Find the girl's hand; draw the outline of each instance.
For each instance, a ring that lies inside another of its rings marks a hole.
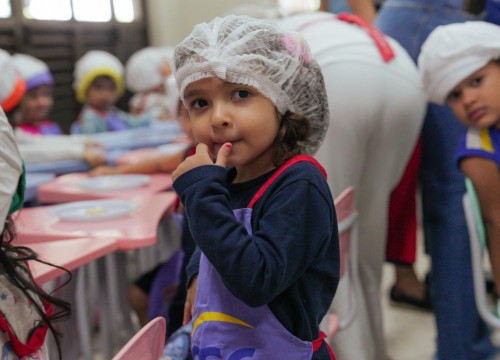
[[[83,154],[83,160],[84,160],[92,167],[93,167],[104,164],[108,161],[107,160],[104,152],[91,150],[85,150]]]
[[[214,165],[214,163],[210,156],[207,145],[201,143],[197,145],[195,154],[185,159],[177,168],[172,175],[173,181],[186,172],[197,167],[205,165]],[[231,143],[225,143],[219,150],[216,158],[215,165],[225,167],[227,163],[227,158],[231,151],[232,146]]]
[[[107,166],[103,166],[105,165],[96,167],[88,172],[87,174],[91,177],[116,174],[115,173],[115,168],[114,168]]]
[[[197,289],[197,284],[198,276],[194,277],[188,289],[184,308],[183,325],[185,325],[191,321],[194,311],[194,307]]]
[[[98,149],[103,150],[104,148],[102,144],[97,141],[91,139],[87,139],[84,144],[86,149],[89,150],[94,149]]]

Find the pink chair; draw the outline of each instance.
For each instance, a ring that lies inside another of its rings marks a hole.
[[[358,217],[358,213],[355,209],[355,192],[354,187],[349,187],[342,192],[335,200],[335,206],[337,214],[340,248],[340,277],[341,281],[348,281],[348,288],[350,300],[350,306],[349,311],[344,317],[340,318],[338,314],[330,312],[326,315],[323,321],[322,326],[327,334],[330,341],[335,333],[348,327],[354,316],[356,309],[356,299],[354,291],[354,283],[358,282],[356,229],[355,225]]]
[[[162,317],[157,317],[152,320],[136,333],[118,353],[113,358],[113,360],[135,360],[139,359],[144,360],[158,360],[163,353],[166,331],[166,320]]]

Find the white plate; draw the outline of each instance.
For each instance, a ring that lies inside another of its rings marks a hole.
[[[146,175],[125,174],[123,175],[109,175],[83,179],[78,182],[79,187],[85,190],[92,191],[111,191],[129,189],[140,187],[150,182],[150,177]]]
[[[171,154],[175,154],[179,152],[184,149],[187,149],[188,145],[187,143],[169,143],[171,144],[167,144],[157,147],[157,150],[162,154],[166,154],[164,155]]]
[[[62,220],[73,221],[90,221],[110,219],[127,216],[138,207],[137,203],[129,200],[109,199],[103,200],[80,201],[55,206],[49,210],[51,214],[58,217]]]

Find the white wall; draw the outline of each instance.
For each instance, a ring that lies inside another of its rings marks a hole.
[[[248,3],[252,3],[262,5],[270,5],[276,3],[276,0],[146,0],[148,27],[150,45],[157,46],[169,45],[174,46],[185,38],[191,31],[193,26],[201,22],[207,22],[217,16],[222,16],[228,10],[237,4]]]

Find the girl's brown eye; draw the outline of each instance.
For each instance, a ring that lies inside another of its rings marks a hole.
[[[250,96],[250,92],[247,90],[241,89],[243,90],[237,90],[234,95],[235,98],[240,99],[244,99]]]

